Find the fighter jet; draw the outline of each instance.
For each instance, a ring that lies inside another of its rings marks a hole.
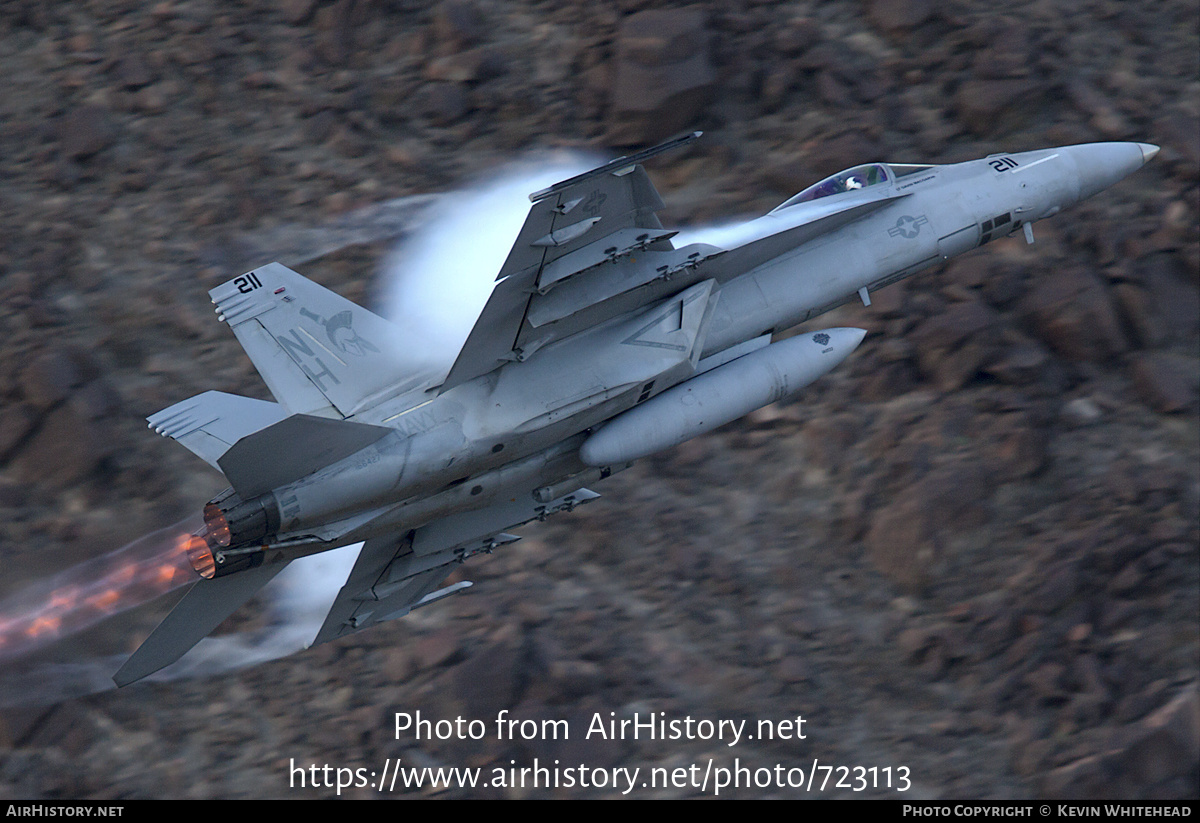
[[[219,319],[229,325],[277,401],[271,403],[210,390],[149,417],[151,428],[177,441],[222,472],[230,485],[204,507],[204,526],[185,546],[198,581],[113,678],[119,686],[134,682],[177,660],[296,558],[362,541],[358,558],[313,643],[323,643],[406,614],[472,585],[466,581],[439,587],[461,561],[518,540],[509,530],[597,498],[588,487],[633,463],[793,394],[844,361],[865,338],[862,328],[826,328],[776,340],[776,335],[856,298],[869,307],[871,292],[1018,230],[1032,244],[1034,223],[1116,183],[1154,157],[1158,147],[1139,143],[1099,143],[993,156],[950,165],[868,163],[823,179],[742,228],[736,243],[676,245],[655,214],[664,206],[641,162],[699,138],[698,132],[611,162],[530,195],[532,206],[482,312],[448,374],[414,374],[401,352],[420,344],[399,327],[275,262],[247,272],[210,291]]]

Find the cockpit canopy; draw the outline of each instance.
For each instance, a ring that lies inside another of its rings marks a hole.
[[[928,165],[888,165],[880,163],[872,163],[854,167],[831,176],[804,190],[777,207],[776,211],[798,204],[837,194],[853,191],[884,183],[890,180],[930,168]]]
[[[884,165],[876,163],[857,166],[831,176],[814,185],[809,187],[787,201],[778,208],[782,208],[832,195],[860,189],[887,182],[888,176]]]

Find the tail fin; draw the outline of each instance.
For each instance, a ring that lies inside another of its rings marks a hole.
[[[227,282],[209,292],[221,319],[228,323],[277,401],[290,413],[303,413],[326,417],[348,417],[386,398],[418,386],[431,376],[417,373],[412,362],[404,360],[402,334],[395,325],[278,263],[271,263]]]

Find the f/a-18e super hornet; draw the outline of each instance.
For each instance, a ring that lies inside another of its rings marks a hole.
[[[413,345],[400,328],[274,262],[213,288],[210,296],[275,397],[273,404],[210,390],[149,417],[153,429],[180,442],[223,473],[230,485],[204,508],[204,525],[185,548],[199,579],[114,678],[120,686],[140,679],[181,657],[295,558],[364,541],[356,562],[314,641],[325,642],[398,617],[471,585],[466,581],[438,588],[460,561],[517,540],[507,530],[598,497],[586,487],[631,464],[790,395],[841,363],[864,339],[861,328],[827,328],[772,342],[773,336],[855,298],[870,306],[870,292],[1014,231],[1033,243],[1032,224],[1112,185],[1153,158],[1159,148],[1139,143],[1098,143],[1010,154],[950,165],[866,164],[830,176],[748,224],[739,243],[675,245],[655,215],[663,203],[640,162],[699,137],[694,133],[534,192],[529,215],[499,273],[490,298],[448,374],[415,375],[400,353]]]

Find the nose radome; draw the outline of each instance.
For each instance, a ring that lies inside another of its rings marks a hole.
[[[1143,158],[1143,163],[1146,163],[1153,159],[1160,151],[1160,147],[1152,144],[1139,143],[1138,145],[1141,150]]]
[[[1079,200],[1083,200],[1111,186],[1138,169],[1157,151],[1157,147],[1133,142],[1112,142],[1108,143],[1095,143],[1064,147],[1061,151],[1073,159],[1078,172],[1080,188]],[[1154,149],[1150,154],[1147,149]]]

